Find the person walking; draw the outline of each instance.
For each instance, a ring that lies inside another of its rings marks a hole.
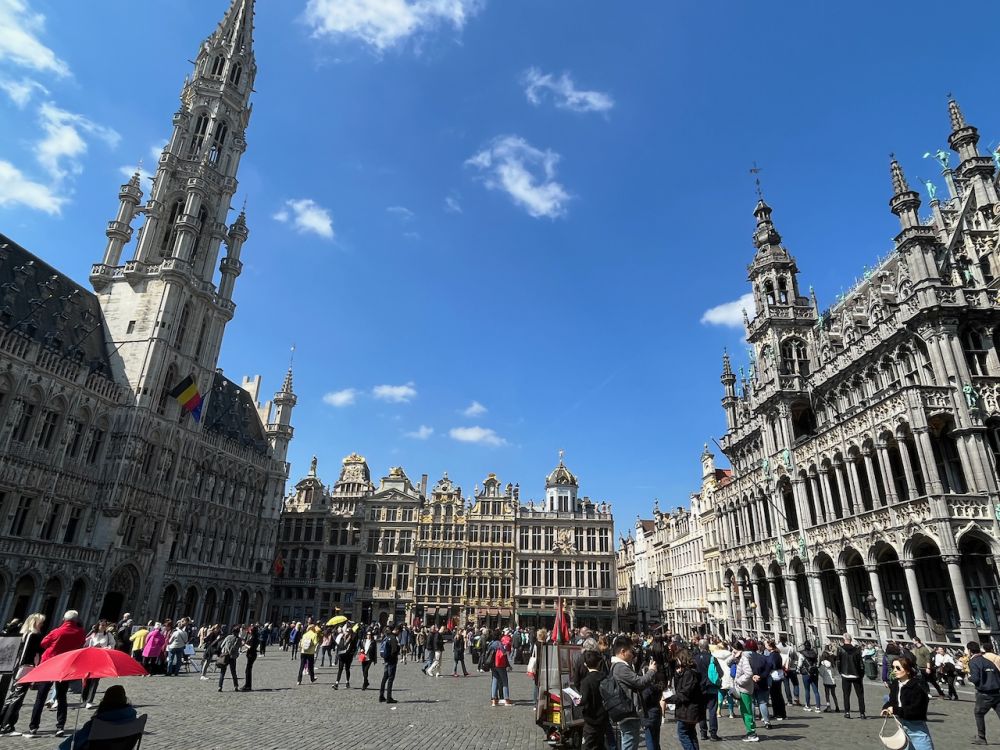
[[[15,663],[14,684],[7,695],[0,713],[0,736],[13,736],[19,734],[15,729],[21,707],[32,684],[15,682],[25,676],[39,663],[43,652],[41,631],[46,619],[44,614],[36,613],[27,617],[20,629],[21,643]]]
[[[948,699],[958,701],[959,699],[955,686],[957,669],[955,660],[953,656],[946,652],[944,646],[939,646],[936,650],[933,660],[935,675],[938,679],[944,679],[948,689]]]
[[[610,729],[609,717],[600,692],[600,681],[606,676],[603,670],[603,660],[599,651],[583,651],[583,658],[587,673],[580,685],[581,696],[579,706],[584,723],[581,750],[606,750],[606,738]]]
[[[167,626],[168,635],[166,644],[167,662],[166,676],[175,676],[179,675],[180,667],[184,657],[184,651],[188,643],[188,636],[186,627],[188,622],[185,618],[177,622],[176,626],[172,629]]]
[[[759,742],[759,737],[756,732],[756,726],[754,718],[754,694],[756,686],[754,679],[755,675],[751,661],[751,646],[756,644],[752,641],[742,644],[737,644],[733,650],[733,657],[737,662],[736,671],[733,680],[740,702],[740,713],[743,720],[746,733],[743,739],[744,742]]]
[[[320,642],[320,628],[316,625],[312,625],[305,629],[300,638],[296,639],[295,643],[299,648],[300,652],[300,664],[297,677],[297,685],[301,685],[302,681],[303,671],[306,670],[312,683],[316,682],[315,673],[315,654]]]
[[[302,624],[297,622],[292,625],[288,635],[288,640],[291,652],[291,658],[293,661],[296,657],[300,646],[300,641],[303,634]]]
[[[919,676],[925,690],[930,694],[930,689],[932,685],[937,691],[939,697],[943,697],[943,692],[934,677],[933,666],[933,656],[929,648],[924,644],[920,638],[914,637],[911,652],[916,664]]]
[[[436,677],[440,677],[441,663],[444,651],[445,641],[445,627],[438,628],[437,636],[433,653],[433,659],[430,667],[427,671],[428,676]],[[507,650],[509,658],[510,652],[508,648]]]
[[[391,632],[387,627],[379,647],[379,655],[382,659],[384,667],[383,675],[380,686],[379,702],[396,703],[397,701],[392,698],[392,689],[398,662],[400,648],[398,638],[401,628],[397,625]]]
[[[331,666],[335,666],[335,659],[333,651],[334,643],[334,636],[332,628],[326,628],[323,632],[320,649],[321,658],[320,667],[324,667],[328,658]]]
[[[674,657],[674,673],[672,677],[674,692],[672,699],[675,706],[675,717],[677,721],[677,737],[682,750],[699,750],[699,740],[696,728],[699,722],[705,719],[705,694],[703,690],[703,682],[690,652],[681,648]],[[715,687],[711,685],[710,691],[715,694]],[[653,747],[646,750],[659,750]]]
[[[771,701],[770,715],[776,721],[784,721],[787,717],[786,705],[782,690],[782,684],[785,679],[783,656],[774,640],[767,641],[767,651],[765,658],[768,671],[767,681],[769,686],[769,693]]]
[[[781,655],[783,669],[785,673],[783,685],[786,704],[801,705],[800,698],[800,687],[799,680],[801,655],[794,645],[789,643],[786,635],[782,635],[778,641],[777,648]]]
[[[125,653],[131,653],[135,650],[131,643],[133,621],[130,613],[126,613],[115,628],[115,639],[116,643],[115,647],[121,650]]]
[[[359,651],[359,658],[361,662],[363,680],[362,691],[369,689],[369,672],[372,665],[377,662],[378,652],[378,645],[375,630],[368,630],[361,644]]]
[[[805,695],[805,703],[804,710],[810,712],[814,710],[818,713],[822,711],[819,689],[820,678],[818,660],[819,656],[810,641],[803,641],[802,650],[798,652],[803,691]],[[815,709],[811,706],[814,699]]]
[[[610,675],[619,688],[632,698],[633,706],[633,715],[617,720],[617,729],[620,736],[620,750],[638,750],[642,742],[642,729],[640,717],[642,710],[640,694],[643,689],[655,680],[657,667],[655,663],[651,663],[648,672],[640,677],[631,666],[635,654],[632,640],[626,636],[618,636],[613,643]]]
[[[247,633],[245,642],[246,656],[245,675],[244,684],[242,688],[243,693],[252,691],[252,676],[254,663],[258,656],[258,652],[261,641],[259,631],[256,625],[251,625]]]
[[[818,667],[819,676],[824,688],[824,694],[826,706],[823,710],[824,713],[830,713],[833,709],[838,713],[840,712],[839,701],[836,690],[836,682],[834,673],[836,656],[828,646],[821,655]]]
[[[433,664],[435,652],[436,652],[438,635],[436,626],[432,626],[426,635],[424,647],[424,665],[421,670],[425,675],[430,676],[429,671]]]
[[[920,682],[915,662],[909,656],[897,656],[893,658],[891,668],[895,677],[890,683],[888,700],[884,704],[881,712],[882,716],[895,717],[901,724],[909,740],[908,750],[934,750],[927,723],[927,713],[929,697]]]
[[[972,744],[981,745],[987,745],[985,718],[987,713],[992,710],[1000,717],[1000,659],[993,654],[984,654],[979,642],[969,642],[966,648],[970,655],[969,664],[969,679],[976,689],[976,698],[974,710],[974,716],[977,733],[977,737]]]
[[[215,656],[219,645],[221,641],[221,628],[216,624],[207,631],[202,639],[203,651],[201,676],[200,679],[206,681],[210,679],[207,675],[208,669],[211,662]]]
[[[346,675],[346,688],[350,690],[350,672],[353,659],[357,650],[357,644],[354,631],[349,627],[345,625],[335,641],[338,664],[338,669],[336,681],[332,687],[335,690],[339,689],[340,680],[342,673]]]
[[[510,666],[508,655],[501,642],[501,634],[500,630],[495,630],[491,641],[486,652],[487,665],[491,673],[491,706],[495,707],[500,705],[513,706],[509,694],[509,686],[508,671]]]
[[[85,647],[108,649],[114,649],[117,643],[116,639],[117,633],[115,625],[101,619],[92,629],[85,641]],[[95,707],[95,700],[100,679],[95,678],[85,680],[80,700],[85,704],[85,708],[89,710]]]
[[[701,739],[718,741],[718,695],[722,686],[724,669],[715,656],[710,651],[708,639],[701,639],[698,643],[698,652],[692,657],[701,680],[701,687],[705,703],[705,710],[699,722]]]
[[[239,690],[236,663],[242,647],[242,641],[239,636],[240,626],[234,624],[228,635],[224,638],[219,646],[216,662],[219,669],[218,692],[222,692],[226,674],[228,668],[232,678],[234,691]]]
[[[83,647],[86,638],[83,628],[79,622],[79,613],[75,610],[67,610],[64,615],[62,624],[42,638],[40,645],[44,650],[38,664],[43,664],[49,659],[60,654]],[[29,721],[29,730],[22,735],[28,738],[37,737],[46,697],[53,683],[43,682],[35,685],[38,691]],[[55,682],[56,708],[56,736],[65,736],[64,728],[67,716],[67,697],[69,682]]]
[[[851,694],[852,688],[858,700],[859,715],[861,719],[866,719],[863,678],[864,671],[860,649],[853,643],[852,638],[849,634],[843,634],[843,643],[837,651],[837,668],[840,673],[844,703],[844,718],[851,719]]]
[[[457,630],[454,637],[453,644],[453,654],[454,662],[453,677],[458,677],[458,668],[460,664],[462,668],[463,677],[468,677],[468,673],[465,662],[465,638],[462,630]]]

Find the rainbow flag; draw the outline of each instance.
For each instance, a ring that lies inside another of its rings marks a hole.
[[[200,422],[202,399],[195,382],[193,376],[189,375],[174,387],[168,394],[177,400],[180,404],[183,411],[191,414],[196,422]]]

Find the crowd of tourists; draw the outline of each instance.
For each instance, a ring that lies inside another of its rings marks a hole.
[[[695,638],[686,643],[678,636],[598,635],[583,629],[573,641],[581,646],[573,665],[570,680],[583,724],[583,750],[635,750],[644,744],[645,750],[660,750],[663,719],[671,715],[676,721],[677,740],[683,750],[699,748],[702,741],[720,741],[719,719],[742,719],[744,743],[760,742],[760,730],[772,730],[789,717],[789,707],[808,712],[841,714],[846,719],[867,719],[871,698],[865,699],[865,679],[880,681],[876,713],[885,718],[901,749],[934,750],[926,712],[934,690],[941,699],[960,700],[954,685],[969,682],[977,689],[973,714],[978,732],[971,744],[986,745],[985,715],[992,710],[1000,716],[1000,658],[988,645],[971,642],[954,654],[941,647],[932,650],[918,639],[908,643],[888,642],[880,653],[873,645],[860,646],[848,635],[819,649],[807,641],[797,647],[786,640]],[[537,643],[548,641],[548,632],[537,631]]]
[[[891,721],[912,750],[934,750],[926,716],[933,690],[940,699],[959,700],[956,684],[970,683],[977,690],[973,712],[977,734],[972,744],[986,745],[985,715],[994,710],[1000,717],[1000,659],[989,644],[968,643],[964,650],[931,649],[917,638],[907,643],[855,644],[849,635],[821,647],[806,641],[796,646],[786,640],[692,638],[595,633],[583,627],[568,636],[576,648],[567,681],[578,718],[583,719],[583,750],[659,750],[663,720],[673,714],[678,741],[683,750],[699,748],[702,741],[720,741],[719,719],[741,719],[744,742],[759,742],[761,730],[772,730],[789,716],[789,708],[866,720],[872,700],[865,695],[865,679],[881,684],[875,712]],[[538,663],[541,647],[552,640],[546,629],[417,626],[365,624],[338,617],[325,624],[308,619],[303,622],[195,626],[190,619],[134,622],[130,614],[115,622],[101,620],[86,630],[77,611],[69,610],[59,625],[46,632],[45,616],[38,613],[7,625],[4,635],[20,637],[15,679],[52,657],[84,646],[122,650],[139,662],[153,675],[173,676],[196,669],[222,693],[228,676],[234,691],[253,691],[253,663],[271,645],[297,663],[296,684],[316,683],[316,661],[337,671],[332,690],[351,689],[352,670],[363,692],[378,682],[379,702],[394,704],[393,689],[398,664],[419,663],[421,673],[431,680],[447,674],[449,652],[453,678],[470,677],[470,668],[489,674],[489,706],[513,706],[509,676],[514,664],[524,664],[533,684],[530,706],[537,705],[540,691]],[[29,701],[32,710],[23,737],[37,737],[46,708],[55,710],[55,736],[66,736],[68,692],[79,692],[81,706],[108,721],[130,721],[136,717],[121,686],[111,686],[97,704],[98,679],[78,683],[13,683],[0,710],[0,737],[16,735],[22,707]],[[381,661],[381,675],[369,673]],[[85,741],[90,722],[81,730]]]

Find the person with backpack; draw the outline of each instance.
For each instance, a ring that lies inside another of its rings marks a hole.
[[[836,656],[832,650],[832,647],[828,645],[824,650],[820,657],[818,668],[820,679],[823,685],[826,705],[822,713],[829,713],[834,709],[838,714],[840,711],[839,702],[836,691],[835,668]]]
[[[715,656],[710,651],[707,639],[701,639],[698,643],[698,651],[693,658],[694,663],[701,680],[701,687],[705,700],[705,710],[699,722],[700,738],[718,741],[718,717],[717,713],[719,692],[722,686],[724,669]]]
[[[398,638],[401,626],[397,625],[393,630],[385,629],[378,653],[383,662],[384,670],[380,687],[379,702],[390,703],[398,702],[392,698],[392,689],[398,663],[400,648]]]
[[[620,750],[638,750],[642,741],[642,726],[639,718],[641,709],[640,700],[641,691],[655,679],[657,667],[655,662],[651,663],[648,672],[640,678],[630,665],[633,659],[633,642],[626,636],[618,636],[613,643],[610,675],[600,682],[600,691],[611,722],[615,725],[620,736],[621,745]]]
[[[976,690],[976,698],[974,710],[974,716],[977,732],[977,739],[971,744],[982,745],[987,745],[986,735],[985,716],[991,709],[1000,717],[1000,658],[993,654],[984,654],[979,642],[969,642],[966,647],[970,655],[969,664],[969,677]]]
[[[341,674],[346,674],[346,689],[350,689],[350,672],[353,659],[357,650],[357,644],[354,631],[348,625],[344,625],[340,634],[336,639],[335,643],[338,665],[338,670],[336,680],[331,689],[338,690]]]
[[[509,686],[508,671],[510,667],[509,656],[501,641],[501,632],[496,630],[484,656],[484,660],[487,667],[491,672],[491,706],[495,707],[500,705],[513,706],[509,696]]]
[[[810,712],[814,710],[818,713],[822,710],[819,691],[819,675],[818,654],[809,640],[802,643],[802,649],[799,653],[799,666],[805,698],[805,711]],[[815,698],[815,710],[812,706],[812,698]]]
[[[294,643],[298,648],[300,652],[300,664],[297,676],[297,685],[301,685],[302,681],[303,671],[307,670],[311,682],[316,682],[315,671],[315,655],[321,639],[321,634],[318,625],[313,625],[306,628],[302,634]]]
[[[222,692],[226,674],[228,668],[232,678],[234,691],[239,690],[236,662],[241,650],[243,643],[239,636],[240,625],[233,625],[228,635],[224,638],[219,646],[216,664],[219,670],[218,692]]]
[[[785,674],[783,684],[786,703],[800,706],[800,687],[799,678],[800,654],[794,645],[789,643],[786,635],[782,635],[778,642],[778,650],[781,654],[783,667]]]

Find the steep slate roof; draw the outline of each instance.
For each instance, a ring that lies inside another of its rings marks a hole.
[[[214,433],[237,441],[261,454],[266,454],[268,450],[267,438],[255,404],[249,393],[217,371],[213,378],[212,390],[207,396],[208,403],[202,419],[205,432]]]
[[[14,330],[61,356],[75,361],[110,378],[112,374],[106,343],[106,332],[103,316],[96,296],[0,232],[0,329],[4,332]]]

